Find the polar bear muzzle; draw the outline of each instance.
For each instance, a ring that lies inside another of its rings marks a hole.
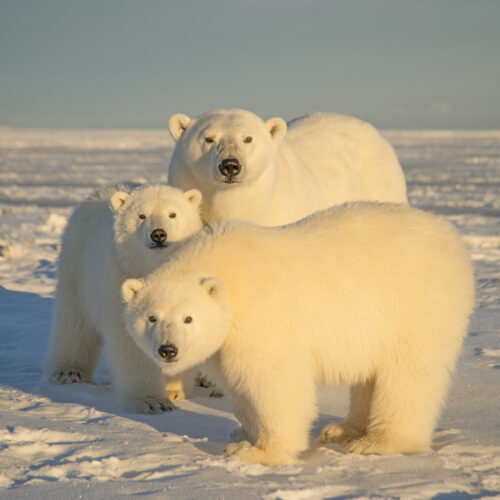
[[[155,228],[150,234],[150,239],[152,242],[151,248],[157,248],[166,247],[167,234],[165,230],[161,228]]]
[[[223,178],[223,182],[228,183],[232,183],[237,181],[233,180],[238,177],[241,172],[241,163],[237,158],[233,157],[229,157],[222,160],[219,165],[218,168]]]
[[[176,361],[175,358],[177,356],[178,352],[178,348],[173,344],[168,342],[168,343],[161,345],[158,349],[158,353],[165,361],[170,362]]]

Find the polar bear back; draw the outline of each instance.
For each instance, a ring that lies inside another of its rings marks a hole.
[[[291,225],[269,229],[240,221],[227,221],[208,228],[164,267],[158,270],[158,281],[174,283],[193,273],[217,277],[224,283],[230,301],[232,322],[239,329],[232,341],[246,344],[240,351],[253,352],[255,343],[277,346],[287,343],[287,356],[309,357],[319,381],[330,383],[353,383],[370,375],[376,366],[404,352],[407,360],[414,356],[438,357],[452,370],[473,304],[473,273],[467,253],[453,227],[441,219],[404,205],[361,202],[331,208]]]
[[[387,201],[405,203],[407,200],[405,179],[393,148],[370,124],[349,116],[332,113],[316,113],[293,121],[289,125],[288,131],[277,152],[278,168],[284,170],[277,190],[282,193],[276,196],[276,200],[290,200],[290,211],[299,204],[297,199],[304,198],[303,205],[313,205],[315,210],[322,210],[332,205],[355,200]],[[287,190],[288,196],[283,193]]]

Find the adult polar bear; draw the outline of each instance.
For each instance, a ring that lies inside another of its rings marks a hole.
[[[182,114],[171,116],[169,127],[176,144],[169,170],[169,184],[184,189],[198,188],[203,194],[201,214],[207,225],[219,220],[237,218],[268,226],[273,226],[292,222],[314,212],[345,201],[368,200],[407,202],[404,176],[392,147],[371,125],[354,118],[332,113],[318,113],[289,122],[288,126],[281,118],[271,118],[265,122],[249,111],[235,109],[210,111],[194,119]]]

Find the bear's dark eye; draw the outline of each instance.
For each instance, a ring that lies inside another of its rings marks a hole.
[[[210,136],[206,136],[205,138],[205,142],[208,143],[212,143],[214,142],[214,138]]]
[[[248,136],[244,138],[244,142],[247,143],[251,143],[253,141],[253,137],[252,136]]]
[[[186,318],[185,316],[184,323],[188,324],[192,322],[193,320],[194,319],[190,316],[187,316]]]
[[[144,214],[139,214],[139,218],[141,219],[145,219],[146,217],[146,215]]]
[[[148,319],[150,323],[154,323],[158,320],[157,319],[154,315],[150,315]]]
[[[172,218],[170,219],[176,218],[176,214],[177,213],[173,212],[169,214],[169,218]]]

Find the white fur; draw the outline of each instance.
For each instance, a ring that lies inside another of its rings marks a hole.
[[[170,120],[170,130],[176,145],[169,169],[169,184],[185,189],[196,188],[203,192],[202,215],[207,225],[220,220],[237,218],[271,226],[293,222],[314,212],[345,201],[368,200],[406,202],[406,186],[404,176],[392,147],[371,125],[351,117],[330,113],[318,113],[292,121],[287,125],[281,118],[273,118],[265,122],[251,112],[236,109],[211,111],[193,119],[181,114],[174,115]],[[233,183],[227,184],[218,167],[222,159],[234,157],[240,161],[242,170]],[[244,142],[251,136],[251,142]]]
[[[227,453],[248,461],[272,465],[292,462],[308,445],[308,432],[316,414],[315,383],[351,385],[352,395],[350,412],[343,425],[328,424],[321,434],[321,442],[341,441],[347,451],[362,453],[411,453],[428,449],[473,306],[474,285],[472,269],[466,250],[451,225],[436,217],[405,205],[359,202],[334,207],[287,226],[267,228],[240,221],[225,221],[201,232],[169,261],[142,280],[126,281],[121,289],[126,299],[126,326],[139,345],[156,361],[166,374],[173,374],[202,362],[210,375],[227,387],[233,396],[235,413],[244,428],[235,434],[248,437],[241,443],[228,445]],[[179,347],[176,363],[167,363],[158,356],[157,346],[169,341]],[[159,318],[153,327],[146,320],[151,313]],[[182,322],[187,315],[194,319],[188,325]]]
[[[64,235],[59,264],[59,276],[46,370],[47,376],[61,383],[91,381],[98,359],[102,341],[106,343],[106,353],[114,387],[121,402],[128,410],[149,413],[172,409],[173,405],[165,396],[165,378],[157,367],[152,364],[127,334],[124,325],[120,286],[124,279],[143,276],[162,263],[188,238],[201,229],[202,225],[198,210],[202,195],[197,190],[183,191],[165,185],[151,185],[132,190],[128,185],[105,187],[76,208]],[[174,399],[184,397],[181,382],[185,382],[187,388],[191,387],[194,371],[167,383],[167,395]],[[150,248],[154,243],[150,236],[153,230],[160,228],[167,232],[166,245],[160,248]]]

